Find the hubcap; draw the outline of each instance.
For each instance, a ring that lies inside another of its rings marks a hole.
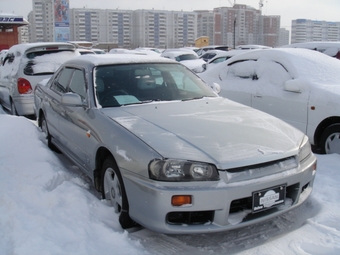
[[[114,169],[110,168],[109,168],[105,171],[104,180],[104,191],[105,197],[110,203],[110,205],[114,207],[116,213],[120,213],[121,212],[122,204],[122,200],[121,185],[117,175]]]
[[[327,137],[325,145],[325,150],[326,154],[329,154],[336,153],[340,154],[340,133],[334,133]]]

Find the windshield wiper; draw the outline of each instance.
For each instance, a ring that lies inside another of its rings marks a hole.
[[[198,96],[196,97],[184,99],[181,100],[183,101],[187,101],[201,99],[205,97],[206,96]]]

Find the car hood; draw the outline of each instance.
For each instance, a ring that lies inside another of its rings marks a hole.
[[[180,63],[184,65],[190,69],[196,72],[202,72],[203,70],[203,64],[207,64],[206,63],[203,59],[194,59],[192,60],[184,60],[180,62]]]
[[[220,169],[264,162],[290,156],[296,154],[300,143],[304,136],[301,132],[280,120],[269,115],[221,97],[207,98],[198,100],[152,103],[142,105],[126,106],[118,108],[103,108],[102,112],[138,137],[165,158],[173,158],[214,163]]]

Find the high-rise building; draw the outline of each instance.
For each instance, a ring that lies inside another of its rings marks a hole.
[[[279,46],[280,26],[280,16],[263,16],[261,17],[262,21],[262,37],[259,42],[259,44],[268,46],[272,47],[276,47]]]
[[[95,45],[99,43],[110,43],[124,48],[147,47],[172,48],[187,46],[193,46],[197,37],[208,36],[210,45],[227,45],[231,47],[247,44],[260,44],[274,47],[279,46],[280,16],[262,16],[261,11],[249,6],[241,4],[236,4],[232,7],[223,7],[215,8],[211,11],[207,10],[200,10],[192,12],[180,11],[150,10],[89,9],[85,8],[68,9],[70,0],[32,0],[33,10],[28,15],[30,42],[53,41],[89,41]]]
[[[280,28],[279,42],[278,46],[281,46],[289,44],[289,41],[290,31],[284,28]]]
[[[207,11],[196,11],[198,14],[198,28],[198,36],[209,36],[210,41],[210,45],[229,45],[231,48],[241,44],[258,44],[257,36],[259,32],[259,24],[260,11],[257,10],[249,6],[240,4],[236,4],[232,7],[224,7],[214,8],[213,12]]]
[[[335,22],[321,21],[305,19],[298,19],[292,20],[291,43],[298,43],[316,41],[340,41],[340,22]]]
[[[29,28],[30,42],[48,42],[55,41],[54,36],[54,0],[32,0],[32,10],[28,16]]]
[[[197,33],[196,22],[196,13],[191,12],[175,11],[147,10],[137,10],[133,11],[132,36],[132,47],[148,47],[171,48],[193,45],[195,41]]]

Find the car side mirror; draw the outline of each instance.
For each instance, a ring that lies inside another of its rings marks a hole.
[[[66,93],[62,95],[61,100],[61,104],[66,106],[75,107],[81,107],[85,106],[85,105],[81,98],[78,94],[72,93]]]
[[[214,83],[211,85],[209,86],[213,89],[212,90],[218,94],[221,92],[221,88],[219,84],[218,83]]]
[[[284,83],[284,90],[287,91],[296,93],[300,93],[302,92],[301,88],[301,84],[300,86],[299,81],[295,80],[289,80]]]

